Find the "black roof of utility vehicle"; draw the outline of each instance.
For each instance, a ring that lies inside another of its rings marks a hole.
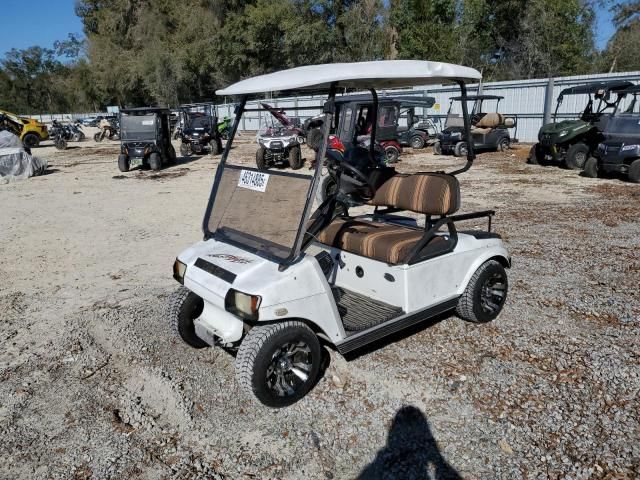
[[[640,93],[640,84],[634,85],[632,83],[632,86],[626,88],[617,92],[617,93],[622,94],[629,94]]]
[[[505,98],[503,96],[493,95],[487,95],[481,94],[479,95],[468,95],[467,98],[468,101],[483,100],[501,100]],[[460,96],[456,96],[458,97],[451,97],[451,100],[458,101],[462,101],[462,97]]]
[[[164,114],[169,114],[171,113],[169,109],[164,107],[138,107],[136,108],[132,108],[120,109],[120,113],[133,114],[155,113]]]
[[[566,88],[560,92],[559,99],[566,95],[583,94],[593,94],[597,93],[601,90],[608,91],[614,91],[618,92],[634,85],[630,81],[615,80],[613,81],[609,81],[593,82],[573,87]]]

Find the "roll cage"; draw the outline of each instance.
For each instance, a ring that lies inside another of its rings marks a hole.
[[[580,117],[583,121],[591,122],[595,121],[609,108],[613,109],[612,113],[615,114],[619,103],[625,95],[624,90],[634,86],[631,82],[625,81],[611,81],[607,82],[593,82],[582,85],[567,88],[561,91],[558,97],[553,117],[553,123],[556,123],[559,109],[563,102],[564,97],[570,95],[588,95],[589,99],[585,108]],[[611,93],[615,93],[616,97],[614,101],[609,101]],[[598,100],[597,109],[593,109],[594,99]]]

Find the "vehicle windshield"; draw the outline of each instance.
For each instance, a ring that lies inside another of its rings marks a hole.
[[[290,148],[301,148],[301,158],[306,158],[306,165],[295,173],[290,169],[287,161],[283,160],[268,170],[256,170],[256,156],[258,149],[264,156],[265,148],[256,143],[254,137],[245,135],[235,138],[226,163],[218,174],[212,190],[211,203],[204,221],[205,233],[248,250],[281,260],[288,259],[293,252],[304,218],[305,209],[313,178],[313,171],[308,170],[308,163],[314,156],[314,152],[305,145],[296,145]],[[244,112],[241,122],[245,124],[246,129],[257,128],[265,112]]]
[[[156,115],[152,113],[143,115],[132,115],[123,113],[121,117],[121,140],[148,140],[156,138]]]
[[[622,114],[611,117],[606,127],[605,136],[609,138],[613,137],[622,139],[625,138],[631,138],[640,139],[640,115],[636,114]]]
[[[201,113],[188,113],[187,118],[187,128],[198,129],[207,129],[211,127],[211,117],[205,114]]]

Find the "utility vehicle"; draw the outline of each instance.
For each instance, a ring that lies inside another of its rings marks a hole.
[[[118,158],[118,166],[121,172],[127,172],[133,166],[139,165],[143,167],[148,167],[154,170],[160,170],[162,166],[175,163],[176,153],[172,145],[168,118],[170,113],[168,109],[155,107],[141,107],[143,108],[124,109],[120,110],[121,142],[121,152]]]
[[[398,142],[403,146],[409,146],[415,149],[421,149],[425,147],[431,139],[436,137],[435,125],[428,119],[424,120],[417,116],[415,112],[416,106],[424,109],[431,108],[435,103],[435,98],[431,97],[403,97],[397,97],[400,102],[400,117],[406,116],[407,122],[407,126],[398,126],[397,131]]]
[[[630,182],[640,183],[640,110],[637,97],[640,92],[640,84],[626,89],[620,93],[633,95],[633,98],[625,112],[615,114],[609,120],[603,132],[604,139],[598,146],[592,156],[588,158],[584,166],[583,175],[593,178],[610,173],[626,174]]]
[[[222,151],[222,139],[217,127],[218,122],[215,105],[211,103],[199,103],[195,104],[182,105],[180,114],[182,126],[180,152],[182,156],[188,156],[192,154],[200,154],[208,152],[212,155],[219,155]]]
[[[614,80],[603,82],[593,82],[573,87],[565,88],[559,95],[553,117],[553,122],[542,126],[538,134],[538,142],[531,149],[528,159],[529,164],[539,164],[548,161],[560,164],[570,169],[582,169],[587,159],[596,148],[603,138],[602,133],[611,114],[615,114],[619,103],[624,96],[616,93],[634,84],[627,81]],[[587,104],[579,119],[558,121],[559,111],[565,97],[572,95],[588,95]],[[594,110],[594,99],[598,102]]]
[[[49,139],[49,133],[45,124],[34,119],[23,117],[7,111],[0,110],[0,114],[11,120],[15,125],[19,125],[21,128],[19,135],[24,147],[30,149],[39,146],[40,142]]]
[[[263,170],[276,166],[284,166],[288,164],[294,170],[300,169],[303,165],[304,161],[302,154],[301,146],[305,141],[302,128],[296,125],[294,121],[287,116],[284,110],[275,108],[266,103],[260,103],[262,109],[267,111],[277,123],[272,122],[264,128],[260,130],[257,140],[259,147],[256,153],[256,165],[258,169]]]
[[[472,322],[488,322],[498,316],[506,300],[508,284],[506,271],[511,259],[499,236],[489,230],[493,211],[455,215],[461,206],[458,176],[470,168],[474,159],[473,147],[468,150],[466,165],[449,173],[394,174],[393,167],[375,164],[376,121],[370,133],[373,140],[367,150],[355,145],[343,153],[327,146],[336,111],[336,91],[348,89],[370,90],[373,112],[378,113],[377,89],[457,82],[464,99],[467,82],[477,82],[482,75],[473,68],[436,62],[400,60],[306,66],[246,79],[216,93],[239,98],[233,127],[216,174],[203,222],[204,240],[181,252],[174,262],[174,278],[182,284],[169,300],[168,320],[176,336],[195,348],[218,345],[236,352],[237,379],[241,387],[270,408],[291,405],[309,392],[319,378],[323,354],[322,344],[333,345],[342,355],[377,341],[417,323],[455,309],[462,318]],[[262,171],[229,161],[230,150],[248,98],[272,92],[329,91],[324,107],[323,138],[312,175],[278,171]],[[334,194],[316,208],[313,201],[325,157],[340,170],[340,190],[370,207],[370,213],[354,217],[336,214]],[[458,231],[456,225],[462,220],[488,218],[489,229],[480,231]],[[466,122],[465,135],[470,140],[470,125]]]
[[[474,149],[479,150],[491,149],[501,151],[506,150],[510,147],[511,139],[508,129],[516,127],[516,119],[512,116],[506,116],[498,112],[500,100],[505,97],[494,95],[469,95],[466,100],[474,102],[471,112],[472,137]],[[462,97],[452,97],[450,102],[444,129],[438,136],[433,148],[435,154],[445,154],[452,153],[456,156],[466,156],[469,144],[464,135],[464,119],[458,115],[451,112],[454,102],[463,102]],[[494,112],[483,112],[483,104],[487,101],[497,101]]]

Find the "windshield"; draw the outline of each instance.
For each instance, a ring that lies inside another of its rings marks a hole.
[[[156,138],[156,114],[136,115],[131,115],[123,113],[121,117],[121,138],[124,140],[147,140]]]
[[[272,151],[251,141],[249,136],[244,135],[236,138],[225,164],[218,166],[223,171],[217,173],[208,210],[204,222],[205,234],[236,245],[251,251],[284,261],[292,255],[303,221],[313,179],[313,172],[306,166],[294,173],[289,164],[289,158],[301,158],[309,162],[316,154],[305,145],[295,144],[283,152],[279,150]],[[244,112],[242,120],[248,127],[259,124],[263,112]],[[258,170],[255,163],[258,155],[270,169]]]
[[[612,117],[609,121],[606,128],[605,135],[606,137],[627,138],[631,138],[640,139],[640,115],[620,114],[620,115]]]

